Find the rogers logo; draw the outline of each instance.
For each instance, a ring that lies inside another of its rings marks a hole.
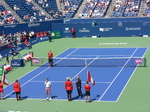
[[[137,59],[136,58],[135,63],[140,64],[144,63],[143,62],[143,60],[141,59]]]
[[[33,59],[32,62],[35,63],[39,63],[41,61],[38,59]]]

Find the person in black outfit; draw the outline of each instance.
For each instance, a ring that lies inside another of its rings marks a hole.
[[[52,36],[50,31],[48,32],[49,42],[52,42]]]
[[[5,57],[6,55],[6,64],[9,65],[9,57],[6,53]]]
[[[81,99],[82,97],[81,84],[81,81],[79,77],[80,76],[76,76],[76,83],[75,83],[77,88],[78,94],[78,95]]]

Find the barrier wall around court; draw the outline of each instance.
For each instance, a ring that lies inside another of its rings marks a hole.
[[[71,37],[71,28],[74,27],[76,31],[76,37],[88,37],[97,36],[98,34],[102,37],[133,37],[140,36],[140,34],[145,35],[150,35],[150,30],[149,32],[150,26],[150,21],[136,22],[124,22],[118,21],[120,22],[110,22],[98,23],[97,26],[92,26],[92,23],[63,23],[65,24],[59,23],[52,23],[52,30],[55,31],[60,31],[62,37]]]
[[[55,20],[43,22],[37,22],[20,24],[16,24],[10,25],[0,26],[1,31],[5,31],[6,34],[19,32],[20,31],[24,31],[29,32],[33,30],[34,32],[49,31],[60,31],[60,36],[63,37],[71,37],[71,29],[73,26],[76,30],[76,37],[88,37],[97,36],[99,33],[101,37],[129,37],[134,36],[132,37],[139,36],[141,35],[139,34],[146,35],[150,35],[149,28],[150,30],[150,18],[109,18],[107,19],[71,19],[59,20]],[[98,23],[97,26],[93,27],[92,25],[92,21],[96,21]]]
[[[138,17],[134,18],[108,18],[94,19],[64,19],[64,23],[68,23],[66,24],[73,23],[91,23],[92,21],[96,21],[98,23],[102,23],[106,22],[104,23],[109,22],[139,22],[150,21],[150,18],[148,17]]]

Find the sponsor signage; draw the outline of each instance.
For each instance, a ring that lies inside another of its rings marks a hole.
[[[99,31],[103,32],[107,32],[113,29],[114,28],[101,28],[103,27],[99,28]]]
[[[91,31],[86,28],[81,28],[83,29],[79,29],[79,32],[89,32]]]

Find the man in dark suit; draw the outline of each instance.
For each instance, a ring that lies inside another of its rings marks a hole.
[[[77,88],[78,94],[79,97],[82,98],[82,94],[81,85],[81,81],[79,77],[80,76],[76,76],[76,83],[75,83]]]

